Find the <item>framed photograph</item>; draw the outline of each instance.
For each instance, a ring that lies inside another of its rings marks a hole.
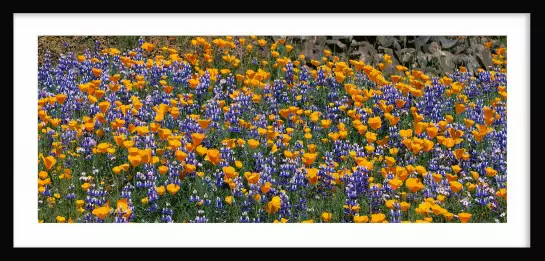
[[[411,247],[434,246],[491,247],[529,247],[529,121],[529,35],[529,14],[469,14],[459,15],[361,14],[323,15],[313,14],[243,15],[163,14],[159,15],[107,14],[15,14],[14,177],[14,246],[148,246],[175,247],[198,246]],[[41,240],[40,234],[48,234],[49,241]],[[447,234],[450,240],[437,240]]]

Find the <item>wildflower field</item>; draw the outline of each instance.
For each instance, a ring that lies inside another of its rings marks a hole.
[[[506,110],[507,94],[506,47],[486,42],[492,54],[493,67],[469,70],[461,66],[448,75],[430,75],[407,64],[393,64],[391,55],[383,54],[380,62],[371,64],[338,56],[334,50],[325,49],[317,58],[304,57],[301,44],[289,40],[258,36],[230,37],[192,37],[183,44],[161,46],[139,39],[136,45],[127,47],[111,46],[91,48],[81,53],[68,52],[55,59],[47,52],[38,70],[38,223],[123,223],[188,222],[311,223],[326,222],[345,223],[482,223],[507,222],[507,139]]]

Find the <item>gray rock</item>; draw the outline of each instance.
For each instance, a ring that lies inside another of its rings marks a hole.
[[[339,40],[349,42],[353,39],[353,36],[333,36],[331,37],[335,40]]]
[[[366,64],[370,64],[373,63],[374,60],[373,55],[369,54],[362,53],[360,56],[359,60],[365,62]]]
[[[437,75],[441,75],[442,72],[438,69],[434,67],[429,66],[427,67],[426,67],[424,71],[426,74]]]
[[[309,59],[314,59],[314,51],[315,45],[313,41],[305,41],[303,45],[303,54]]]
[[[365,44],[369,44],[368,42],[364,41],[360,41],[352,40],[351,45],[352,46],[358,46],[356,47],[367,45]]]
[[[400,36],[399,39],[399,41],[398,41],[400,45],[402,45],[403,48],[406,48],[407,41],[407,37],[405,36]]]
[[[349,56],[349,59],[355,60],[359,60],[361,56],[362,54],[363,56],[363,53],[359,51],[352,51],[354,52],[350,52],[348,58]]]
[[[402,59],[402,57],[407,53],[414,54],[416,53],[416,49],[414,48],[405,48],[395,52],[397,56],[401,61]]]
[[[297,43],[301,43],[306,41],[311,40],[312,37],[308,36],[289,36],[285,39],[287,39],[287,41],[292,41]]]
[[[442,72],[446,73],[450,73],[454,72],[454,68],[456,67],[455,62],[456,56],[452,55],[450,52],[444,51],[438,56],[434,56],[437,57],[438,57],[440,67],[441,67]]]
[[[463,45],[459,45],[455,47],[454,54],[457,55],[462,53],[466,53],[467,55],[468,50],[465,49],[470,48]]]
[[[472,48],[476,53],[480,53],[484,50],[487,49],[484,45],[480,44],[475,44]]]
[[[428,42],[430,40],[431,36],[420,36],[415,39],[415,44],[419,45],[417,46],[422,46]]]
[[[393,46],[393,48],[397,51],[401,49],[401,45],[400,45],[399,41],[395,40],[397,41],[394,41]]]
[[[473,46],[480,43],[480,37],[470,36],[469,35],[466,39],[466,41],[468,41],[470,47],[474,47]]]
[[[326,41],[326,44],[331,45],[335,45],[343,50],[345,50],[347,47],[347,45],[343,43],[339,40],[333,39],[331,39]]]
[[[445,38],[447,37],[441,36],[436,38],[440,41],[441,45],[441,47],[445,49],[449,49],[453,47],[458,44],[458,41],[456,40],[452,40]]]
[[[316,45],[322,46],[326,45],[327,37],[325,36],[315,36],[314,35],[313,40]]]
[[[442,72],[447,73],[447,74],[450,73],[454,72],[454,67],[451,62],[448,62],[446,57],[441,57],[439,60]]]
[[[395,66],[399,64],[400,64],[398,60],[395,55],[392,55],[391,61],[392,59],[392,65]]]
[[[284,36],[272,36],[273,40],[276,41],[283,39],[285,39],[288,37]]]
[[[431,54],[427,53],[418,53],[416,56],[416,60],[417,64],[425,69],[430,63],[431,62],[433,57]]]
[[[374,46],[370,43],[366,41],[360,43],[363,44],[360,46],[363,46],[369,50],[371,52],[376,53],[377,51]]]
[[[378,50],[385,54],[387,54],[393,56],[393,49],[389,48],[385,48],[385,47],[380,46],[379,45]]]
[[[391,36],[377,36],[377,40],[380,44],[381,46],[386,47],[391,47],[395,40],[395,38]]]
[[[435,54],[440,53],[441,51],[441,46],[436,42],[431,42],[428,47],[428,50],[424,50],[427,51],[428,53]]]
[[[349,46],[351,47],[349,48],[355,48],[359,47],[359,42],[355,41],[357,40],[352,39]]]
[[[365,41],[358,43],[358,47],[357,50],[353,51],[351,55],[353,57],[358,56],[358,58],[353,58],[358,60],[363,61],[367,64],[373,63],[375,60],[374,58],[377,53],[377,51],[369,42]]]
[[[482,49],[475,57],[480,66],[484,69],[487,70],[490,68],[488,67],[493,65],[490,51],[489,50],[485,48],[486,49]]]
[[[403,54],[403,55],[401,59],[401,61],[403,64],[411,62],[413,59],[413,55],[410,53],[407,53]]]
[[[314,55],[315,59],[320,59],[324,54],[323,50],[328,50],[332,51],[326,46],[316,45],[314,47]]]

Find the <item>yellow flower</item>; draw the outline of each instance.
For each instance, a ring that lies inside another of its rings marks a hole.
[[[293,50],[293,46],[289,44],[285,46],[287,52],[291,52],[289,51]]]
[[[141,203],[145,205],[148,204],[149,200],[148,201],[148,197],[143,198],[141,199]]]
[[[180,190],[180,186],[177,184],[168,184],[167,186],[167,190],[170,195],[174,195],[175,194]]]
[[[464,212],[458,214],[458,218],[462,223],[466,223],[469,222],[470,218],[471,218],[472,214]]]
[[[156,45],[146,42],[142,44],[141,48],[148,52],[150,52],[155,46]]]
[[[213,149],[209,149],[207,152],[207,156],[206,158],[212,163],[216,166],[219,164],[220,160],[220,154],[219,150]],[[187,157],[187,154],[186,155]]]
[[[193,143],[191,144],[195,147],[196,147],[203,141],[205,137],[204,134],[198,133],[193,133],[194,134],[191,134],[192,141]]]
[[[321,120],[321,125],[322,127],[327,129],[328,128],[329,128],[332,123],[332,120],[328,119],[329,120]],[[320,116],[315,116],[318,117]]]
[[[455,108],[456,114],[460,114],[465,111],[466,107],[464,104],[458,103],[455,106]]]
[[[40,179],[46,179],[48,177],[48,173],[45,171],[40,171],[38,176],[39,176]]]
[[[248,145],[253,149],[257,148],[259,145],[259,141],[258,141],[254,139],[250,139],[249,141],[248,139]]]
[[[81,188],[85,191],[87,191],[90,186],[90,183],[85,183],[81,185]]]
[[[405,212],[409,209],[410,205],[410,203],[405,202],[401,202],[401,204],[400,202],[401,210]]]
[[[457,174],[461,171],[461,167],[459,165],[458,165],[451,166],[452,169],[455,174]]]
[[[104,102],[100,102],[99,105],[100,110],[104,113],[107,111],[110,106],[110,103],[107,101],[102,101]]]
[[[225,202],[230,205],[232,204],[233,197],[231,196],[226,196],[225,198]]]
[[[78,208],[83,207],[83,206],[85,203],[85,201],[83,200],[76,200],[75,204],[76,202],[76,207]]]
[[[276,220],[273,221],[273,223],[287,223],[288,221],[289,220],[285,218],[281,218],[280,221]]]
[[[395,206],[393,205],[398,202],[395,200],[387,200],[385,204],[389,209],[394,209]]]
[[[317,157],[317,154],[315,153],[304,153],[302,159],[306,166],[309,166],[313,164]]]
[[[397,190],[403,183],[403,181],[398,179],[393,179],[389,181],[389,185],[391,186],[393,190]]]
[[[159,171],[159,172],[161,175],[165,175],[168,171],[168,167],[163,165],[161,167],[160,165],[158,169]]]
[[[259,181],[260,175],[261,174],[257,173],[245,172],[244,175],[247,180],[249,184],[255,184]]]
[[[95,208],[92,212],[92,214],[99,218],[99,219],[104,220],[107,215],[109,214],[110,210],[111,209],[107,206],[101,206],[103,207]]]
[[[323,212],[321,216],[322,220],[327,223],[332,219],[332,213],[328,212]]]
[[[312,185],[316,185],[316,184],[318,180],[318,169],[316,168],[311,168],[310,169],[306,169],[307,171],[307,173],[306,177],[310,183],[314,184]]]
[[[496,192],[496,196],[501,197],[506,200],[507,194],[507,190],[506,188],[502,188],[497,191]]]
[[[178,150],[175,153],[176,159],[181,162],[183,162],[188,155],[186,155],[188,154],[182,151]]]
[[[229,179],[234,178],[238,176],[238,173],[236,173],[234,168],[230,166],[226,166],[222,168],[222,169],[225,175],[225,177]]]
[[[237,160],[236,162],[235,160],[235,167],[239,169],[241,169],[243,167],[243,163],[242,162]]]
[[[378,117],[373,117],[368,119],[368,123],[373,130],[376,130],[380,128],[382,123],[381,118],[377,116]]]
[[[161,196],[165,194],[166,190],[164,186],[159,186],[161,187],[156,187],[156,192],[159,193],[157,194]]]
[[[130,207],[129,209],[128,200],[125,198],[124,198],[117,201],[116,213],[124,213],[123,216],[128,219],[132,213],[132,209]]]
[[[52,156],[48,156],[44,158],[42,155],[42,158],[45,166],[47,170],[50,170],[56,163],[56,159]]]
[[[342,83],[345,79],[347,77],[343,74],[345,73],[340,72],[334,72],[335,78],[338,83]]]
[[[490,167],[487,167],[485,170],[485,171],[487,175],[487,176],[492,177],[496,176],[497,172],[497,171]]]
[[[457,181],[452,181],[450,182],[449,182],[451,190],[456,193],[457,192],[461,191],[463,187],[463,185]]]
[[[365,137],[367,141],[367,142],[371,144],[377,140],[377,136],[376,133],[374,133],[369,131],[365,133]]]
[[[354,223],[367,223],[369,221],[369,217],[367,216],[361,216],[357,215],[353,217]]]
[[[281,200],[279,196],[274,196],[267,204],[265,207],[266,212],[272,215],[273,214],[277,212],[281,207]]]
[[[135,167],[139,165],[142,161],[142,159],[140,155],[129,155],[128,158],[129,161],[133,167]]]
[[[382,213],[377,213],[379,214],[372,214],[371,217],[371,223],[381,223],[385,220],[386,216],[386,215]]]
[[[407,188],[413,192],[413,193],[424,188],[424,185],[416,178],[410,178],[405,181],[405,183]]]
[[[386,156],[385,159],[387,166],[389,167],[394,166],[392,165],[396,163],[396,160],[392,157]]]
[[[261,192],[265,194],[270,191],[272,185],[271,183],[267,181],[267,182],[260,187]]]

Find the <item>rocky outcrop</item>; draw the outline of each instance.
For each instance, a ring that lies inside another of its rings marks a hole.
[[[392,61],[393,65],[401,64],[408,67],[420,69],[432,74],[439,75],[452,72],[457,68],[464,65],[470,72],[481,68],[489,71],[493,65],[492,60],[492,51],[484,46],[485,42],[491,42],[493,48],[506,47],[506,37],[463,36],[311,36],[287,36],[287,40],[302,44],[303,53],[310,59],[320,59],[324,49],[329,49],[339,56],[362,61],[368,64],[376,64],[380,62],[384,54],[392,55]]]

